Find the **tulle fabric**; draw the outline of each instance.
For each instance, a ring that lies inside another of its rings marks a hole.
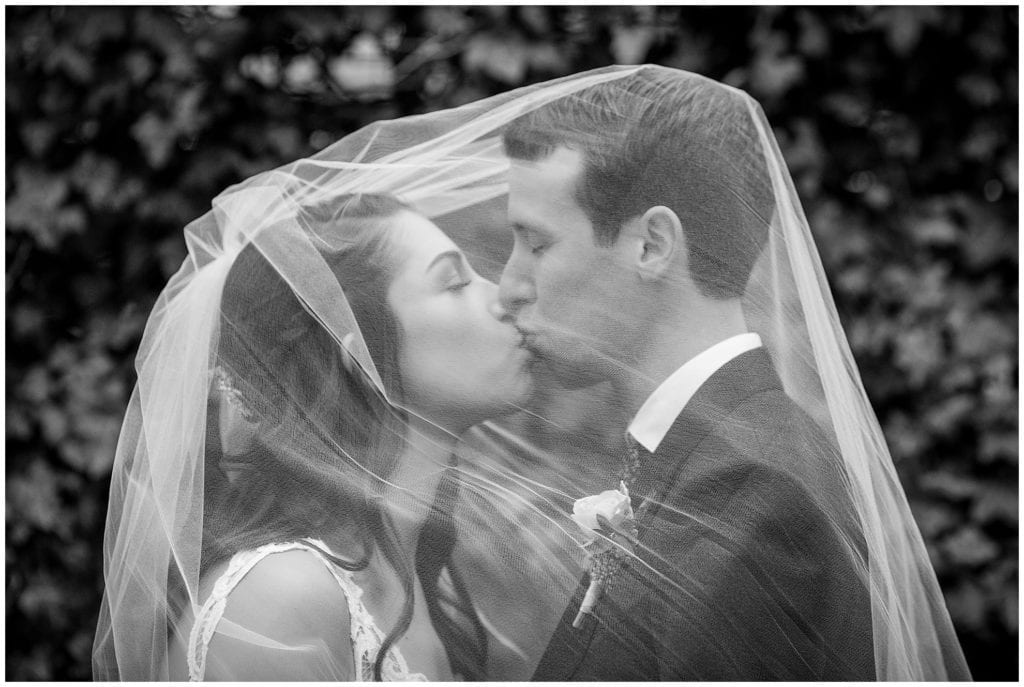
[[[154,307],[137,358],[138,381],[127,409],[114,465],[104,549],[105,593],[93,655],[96,679],[161,680],[176,676],[174,644],[191,631],[190,620],[208,597],[209,531],[215,518],[245,518],[245,502],[212,506],[238,480],[285,455],[312,501],[339,504],[321,517],[358,520],[395,484],[365,455],[371,440],[338,440],[333,418],[317,417],[316,360],[299,379],[263,379],[260,387],[217,382],[224,369],[225,286],[240,257],[256,252],[338,350],[381,407],[396,408],[407,423],[417,415],[392,388],[394,360],[374,359],[347,292],[325,256],[346,247],[345,223],[310,222],[307,210],[353,194],[392,194],[437,224],[457,243],[480,274],[498,282],[513,241],[506,220],[509,162],[501,135],[516,119],[594,88],[616,88],[662,67],[611,67],[533,86],[446,111],[372,124],[317,154],[248,180],[218,195],[211,210],[184,229],[189,255]],[[835,600],[849,599],[868,609],[859,642],[868,647],[872,677],[883,681],[967,679],[969,675],[922,540],[850,353],[805,216],[771,129],[756,101],[739,91],[685,72],[671,72],[698,99],[708,91],[740,103],[749,125],[729,165],[707,168],[741,197],[755,175],[772,195],[767,241],[742,295],[743,311],[809,438],[808,450],[837,472],[830,484],[801,483],[799,470],[786,474],[797,518],[812,510],[830,539],[828,552],[838,560],[824,613],[840,628],[851,611]],[[470,607],[438,606],[464,626],[481,627],[483,651],[466,658],[480,664],[479,678],[527,680],[551,655],[551,645],[585,585],[587,534],[571,518],[573,500],[616,487],[625,445],[620,403],[609,383],[575,386],[539,378],[533,397],[465,433],[444,470],[446,489],[419,489],[414,482],[400,485],[403,494],[456,532],[447,584],[462,589]],[[627,625],[607,619],[609,666],[627,665],[627,655],[654,656],[662,678],[704,679],[757,662],[759,633],[795,648],[788,660],[805,668],[848,640],[828,634],[831,620],[798,617],[807,604],[784,605],[773,592],[806,575],[813,591],[819,571],[760,560],[742,526],[669,501],[665,494],[659,504],[679,551],[651,548],[641,535],[618,596],[609,593],[607,604],[646,610]],[[333,648],[224,622],[215,632],[309,666],[317,679],[353,679],[331,658]],[[280,422],[274,396],[259,397],[264,387],[293,399],[304,425],[278,428],[261,461],[232,464],[260,422]],[[731,596],[711,592],[702,571],[720,565],[728,576],[738,567],[761,570],[747,583],[737,574]],[[771,523],[777,514],[770,499],[742,504],[743,521]],[[279,345],[256,330],[238,333],[248,350]],[[256,354],[250,370],[226,370],[228,380],[264,375]],[[364,433],[395,434],[386,412]],[[355,564],[364,552],[358,542],[337,554]],[[697,519],[708,534],[693,539],[683,533]],[[778,673],[735,678],[786,677],[793,666],[780,664]],[[721,455],[742,449],[724,434]],[[771,617],[733,636],[736,624]],[[621,677],[595,664],[593,677]],[[666,181],[690,184],[664,169]],[[689,635],[693,643],[663,639]]]

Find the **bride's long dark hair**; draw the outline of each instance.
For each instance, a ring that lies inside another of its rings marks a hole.
[[[397,571],[406,595],[398,622],[388,631],[372,671],[378,681],[387,652],[409,627],[414,609],[414,575],[418,575],[434,626],[445,646],[453,670],[469,680],[482,678],[486,654],[486,634],[457,571],[450,563],[457,536],[452,514],[459,485],[446,470],[421,533],[414,570],[401,553],[390,517],[375,493],[402,453],[407,423],[404,414],[382,396],[337,342],[302,305],[293,291],[255,246],[243,248],[227,278],[221,305],[221,333],[218,362],[230,391],[211,401],[206,445],[202,572],[237,552],[276,542],[319,539],[340,555],[323,552],[336,566],[352,571],[366,568],[375,549]],[[403,398],[398,362],[402,331],[386,299],[395,264],[395,252],[388,239],[388,221],[407,207],[389,195],[345,196],[306,210],[304,218],[321,237],[335,230],[346,237],[343,249],[323,249],[324,256],[342,286],[389,397]],[[221,404],[235,402],[231,412],[253,418],[239,447],[231,447],[230,432],[218,422]]]

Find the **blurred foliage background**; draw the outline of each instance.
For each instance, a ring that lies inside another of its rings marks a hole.
[[[778,136],[809,216],[848,336],[924,536],[975,678],[1016,680],[1018,619],[1018,322],[1018,12],[1016,7],[385,7],[6,7],[6,678],[15,680],[86,679],[101,587],[101,542],[111,464],[122,414],[134,381],[133,358],[148,313],[164,283],[185,257],[181,231],[226,185],[308,154],[371,121],[450,107],[529,83],[612,63],[652,62],[692,70],[743,88],[760,100]]]

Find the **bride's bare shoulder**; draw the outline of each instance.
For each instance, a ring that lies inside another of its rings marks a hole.
[[[347,620],[348,612],[345,594],[325,562],[308,549],[293,549],[267,555],[257,562],[237,585],[231,595],[233,603],[259,614],[284,612],[289,618],[297,613],[323,615],[324,608],[331,608],[329,617],[336,626],[340,613]]]
[[[301,679],[312,671],[322,678],[344,679],[352,671],[350,619],[345,593],[324,561],[308,550],[296,549],[269,554],[260,559],[237,584],[228,596],[218,632],[210,643],[207,661],[207,679]],[[220,571],[211,570],[211,577]]]

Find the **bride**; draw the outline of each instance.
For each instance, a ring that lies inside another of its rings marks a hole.
[[[257,241],[246,243],[227,264],[213,337],[203,459],[193,468],[202,474],[202,517],[197,588],[188,589],[187,580],[168,579],[169,623],[166,666],[159,651],[153,654],[148,676],[180,680],[443,679],[479,677],[485,650],[482,626],[449,558],[455,540],[448,513],[458,486],[449,473],[455,437],[484,419],[508,412],[530,389],[521,338],[497,309],[497,286],[476,274],[461,251],[438,227],[388,194],[341,195],[299,211],[297,233],[280,224],[261,230],[291,243],[312,236],[320,244],[300,273]],[[339,344],[309,304],[313,289],[337,295],[354,316],[353,331]],[[177,295],[182,309],[217,295],[197,278]],[[127,662],[147,659],[127,652],[123,642],[139,638],[114,636],[119,677],[137,677]],[[316,267],[320,257],[336,284],[315,284],[306,275]],[[178,385],[158,390],[161,404],[178,405]],[[171,317],[164,317],[160,335],[188,337],[189,331],[171,332]],[[194,325],[194,313],[182,312],[179,325]]]

